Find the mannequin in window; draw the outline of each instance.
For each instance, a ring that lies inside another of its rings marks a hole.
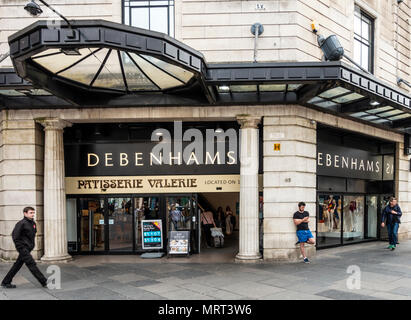
[[[349,208],[350,216],[350,228],[348,229],[349,231],[354,232],[356,231],[355,220],[355,213],[357,209],[357,205],[356,201],[351,201],[350,204]]]
[[[329,195],[328,199],[326,202],[328,214],[328,221],[329,231],[332,231],[333,227],[332,223],[333,223],[335,208],[336,210],[336,202],[333,196],[334,195]]]

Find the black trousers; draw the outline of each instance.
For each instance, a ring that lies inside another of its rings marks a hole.
[[[209,230],[215,226],[212,224],[205,224],[203,225],[206,241],[207,245],[211,247],[212,245],[212,243],[211,230]]]
[[[25,248],[26,249],[23,249],[19,250],[19,255],[16,261],[8,273],[5,277],[2,282],[2,284],[9,284],[13,281],[12,280],[14,277],[24,264],[26,264],[26,265],[33,275],[42,285],[47,283],[47,280],[40,270],[38,268],[36,264],[36,263],[31,255],[29,250]]]

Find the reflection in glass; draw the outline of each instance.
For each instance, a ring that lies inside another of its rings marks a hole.
[[[104,200],[100,199],[93,199],[81,198],[79,202],[80,204],[79,210],[80,212],[80,233],[81,251],[101,251],[105,249],[104,246]]]
[[[350,92],[351,91],[342,87],[336,87],[331,89],[330,89],[321,93],[319,96],[323,98],[332,98],[339,95]]]
[[[341,219],[342,205],[341,201],[342,197],[341,195],[320,195],[318,203],[318,212],[317,239],[317,243],[319,247],[324,246],[335,245],[340,244],[341,240]]]
[[[133,233],[132,228],[133,218],[133,214],[131,210],[132,203],[131,202],[131,198],[108,198],[108,213],[109,235],[109,250],[115,250],[130,251],[133,249],[132,240]]]
[[[151,8],[150,9],[150,30],[152,30],[168,34],[168,8],[166,7],[153,7]]]
[[[49,49],[41,53],[38,57],[35,56],[31,58],[36,62],[53,73],[56,73],[68,67],[84,58],[97,50],[97,48],[79,48],[80,55],[66,55],[62,53],[55,55],[47,55],[50,53],[55,53],[55,49]]]
[[[364,196],[344,196],[344,214],[343,239],[344,243],[358,241],[364,239]]]
[[[132,8],[131,11],[131,25],[137,27],[145,29],[149,29],[149,9],[147,8]]]
[[[232,92],[256,92],[257,90],[257,85],[231,85],[230,88]]]
[[[187,83],[194,77],[194,73],[178,66],[148,55],[143,55],[110,49],[104,48],[84,48],[78,49],[81,55],[67,55],[56,52],[56,49],[47,50],[32,58],[34,62],[63,78],[97,88],[120,90],[126,92],[127,87],[129,91],[158,91],[182,86]]]
[[[167,219],[168,231],[185,230],[191,230],[191,203],[189,197],[166,197]]]
[[[261,84],[260,86],[259,84],[259,89],[261,92],[270,91],[285,91],[286,87],[286,84]]]
[[[95,52],[91,55],[85,59],[68,69],[58,74],[68,79],[74,80],[82,83],[86,85],[89,85],[98,71],[107,54],[109,50],[107,49],[102,49]]]
[[[367,205],[367,238],[377,238],[378,213],[377,200],[378,202],[378,196],[368,196],[366,197]]]
[[[159,205],[159,197],[139,197],[134,199],[134,206],[135,222],[136,244],[136,249],[141,251],[142,247],[142,236],[141,221],[146,220],[161,219]],[[163,233],[164,231],[164,225],[163,227]]]
[[[162,89],[166,89],[183,85],[183,82],[167,74],[150,62],[141,57],[141,56],[134,53],[130,53],[130,55],[134,61],[138,64],[140,68],[154,83]]]
[[[359,99],[364,98],[364,96],[360,94],[356,93],[353,93],[349,94],[333,99],[334,102],[340,103],[344,103],[354,101]]]
[[[110,54],[97,78],[94,83],[93,86],[97,87],[101,87],[113,89],[125,90],[125,85],[123,80],[121,68],[117,50],[111,50]]]
[[[156,58],[146,55],[140,55],[145,58],[160,68],[168,72],[176,77],[183,82],[186,83],[193,77],[193,73],[182,68],[172,64]]]

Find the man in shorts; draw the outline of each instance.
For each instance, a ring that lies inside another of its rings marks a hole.
[[[293,218],[294,223],[297,227],[297,231],[296,231],[300,248],[304,263],[310,263],[309,259],[306,256],[304,247],[305,243],[311,244],[315,244],[314,238],[308,226],[309,220],[309,213],[305,209],[306,204],[303,202],[299,202],[298,205],[299,210],[294,213]]]

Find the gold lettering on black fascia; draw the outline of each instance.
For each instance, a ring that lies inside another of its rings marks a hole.
[[[167,179],[148,179],[149,184],[151,188],[190,188],[197,187],[197,182],[196,184],[197,179],[193,178],[181,179],[182,178],[171,179],[165,178]]]
[[[143,188],[142,179],[104,179],[102,180],[78,180],[77,185],[79,190],[84,189],[101,189],[103,192],[110,188],[113,189],[130,189]]]

